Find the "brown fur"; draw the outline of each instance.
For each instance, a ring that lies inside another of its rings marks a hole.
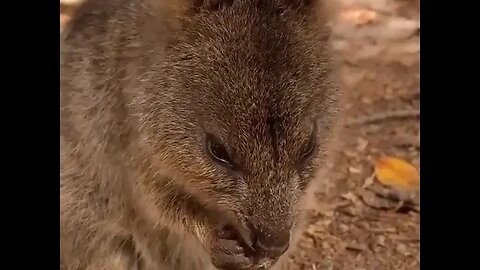
[[[338,109],[339,92],[334,83],[328,44],[329,32],[322,15],[323,7],[313,0],[87,0],[64,33],[61,48],[61,270],[121,270],[125,269],[166,270],[214,269],[210,259],[215,227],[232,214],[231,223],[253,218],[263,229],[275,232],[284,229],[284,224],[293,223],[297,233],[312,180],[321,171],[326,160]],[[241,173],[228,171],[211,161],[205,153],[205,132],[212,133],[223,141],[229,150],[235,151],[235,159],[241,166]],[[317,148],[314,158],[301,168],[297,164],[313,127],[313,122],[317,123]],[[283,263],[285,254],[277,266]]]

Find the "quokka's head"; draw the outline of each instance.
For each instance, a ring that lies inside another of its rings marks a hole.
[[[329,31],[323,13],[323,4],[312,0],[228,0],[207,1],[183,0],[176,24],[166,45],[150,52],[152,64],[140,78],[142,93],[136,108],[139,112],[142,132],[158,159],[178,175],[174,182],[185,187],[187,191],[212,204],[233,213],[255,236],[257,242],[266,249],[277,250],[274,256],[282,253],[290,238],[290,232],[300,207],[298,203],[317,172],[324,166],[328,146],[336,120],[339,92],[332,78],[332,63],[328,47]]]

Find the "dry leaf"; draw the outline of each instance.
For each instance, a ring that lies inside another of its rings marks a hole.
[[[388,199],[376,196],[374,193],[367,190],[361,190],[360,189],[359,194],[361,196],[362,200],[367,206],[379,209],[393,209],[397,207],[398,207],[399,203]]]
[[[62,31],[69,22],[71,18],[69,15],[64,14],[60,14],[60,32]]]
[[[82,3],[84,1],[82,0],[60,0],[60,4],[67,5],[78,5]]]
[[[362,25],[373,22],[377,19],[377,13],[373,11],[364,9],[351,9],[349,10],[343,11],[341,14],[341,18],[343,21],[352,23],[356,25]]]
[[[344,194],[341,194],[341,197],[353,203],[357,203],[359,200],[357,196],[351,192],[350,191]]]
[[[377,160],[375,164],[375,173],[379,182],[385,185],[407,190],[415,191],[419,190],[420,182],[420,176],[416,168],[401,159],[385,156]]]
[[[376,174],[372,174],[371,176],[366,179],[365,180],[364,184],[363,184],[362,188],[364,188],[364,189],[370,186],[374,183],[375,175]]]
[[[359,174],[363,171],[362,170],[351,166],[350,168],[349,166],[349,172],[353,174]]]
[[[361,137],[360,136],[357,140],[357,144],[358,142],[356,149],[360,152],[364,152],[367,147],[369,143],[368,141]]]

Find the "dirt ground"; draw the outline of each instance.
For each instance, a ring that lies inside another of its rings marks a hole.
[[[338,16],[333,25],[334,33],[333,44],[339,63],[339,77],[346,94],[346,127],[342,131],[335,161],[330,165],[332,172],[324,182],[323,188],[318,195],[318,206],[312,215],[311,224],[299,243],[300,249],[291,259],[290,269],[332,270],[336,269],[361,270],[389,269],[410,270],[420,269],[419,194],[408,194],[413,202],[408,205],[399,203],[405,200],[394,190],[377,185],[374,180],[373,162],[382,155],[398,157],[412,164],[418,169],[420,165],[419,116],[419,53],[420,49],[419,0],[336,0],[338,4]],[[60,16],[65,23],[69,18]]]
[[[412,270],[420,268],[420,243],[419,194],[412,194],[416,203],[415,210],[396,206],[398,202],[384,198],[385,193],[397,193],[389,189],[372,185],[367,187],[374,177],[373,161],[383,155],[397,157],[411,163],[418,169],[420,165],[419,114],[419,52],[420,48],[419,0],[337,0],[340,4],[339,15],[334,24],[334,47],[339,59],[340,78],[346,93],[346,104],[347,124],[341,135],[341,145],[337,148],[338,156],[331,166],[332,174],[325,181],[324,189],[318,195],[318,208],[313,215],[311,224],[300,243],[301,250],[292,258],[291,269],[346,269],[350,270],[377,269],[398,269]]]

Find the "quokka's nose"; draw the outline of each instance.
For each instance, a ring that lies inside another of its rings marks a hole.
[[[279,257],[285,253],[289,246],[290,233],[288,229],[287,231],[284,231],[275,233],[255,232],[256,238],[253,248],[257,253],[261,253],[265,256],[270,258],[275,259]]]
[[[262,258],[265,257],[276,259],[285,253],[289,246],[290,238],[290,226],[281,228],[273,229],[266,229],[259,227],[254,224],[249,224],[249,228],[253,241],[253,248],[255,252],[256,257]]]

